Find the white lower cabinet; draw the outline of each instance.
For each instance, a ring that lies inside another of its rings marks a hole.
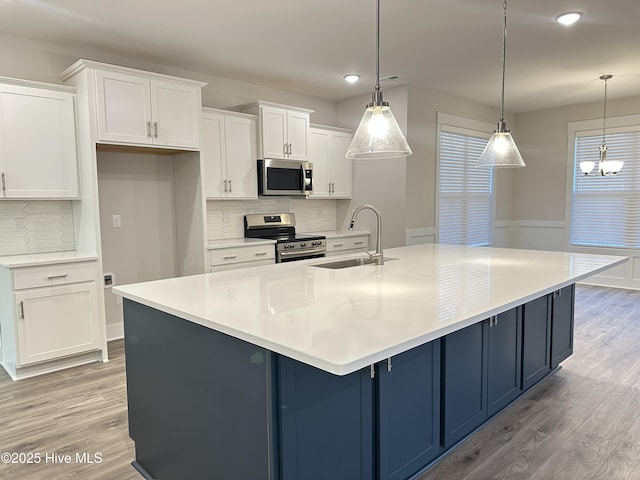
[[[97,287],[95,281],[76,285],[26,290],[15,294],[16,308],[18,312],[17,324],[18,354],[18,366],[22,366],[82,352],[100,347],[97,325]]]
[[[326,243],[327,252],[326,253],[327,256],[348,254],[361,252],[362,248],[369,249],[369,234],[364,233],[355,235],[351,234],[343,236],[332,236],[327,238]]]
[[[214,248],[209,250],[210,264],[210,272],[229,270],[271,264],[275,263],[275,249],[274,244],[260,244],[256,245],[252,244],[244,245],[240,246],[238,245],[220,248]]]
[[[98,303],[98,286],[96,280],[96,262],[74,262],[54,265],[2,269],[2,287],[1,297],[4,304],[1,311],[2,343],[2,365],[14,379],[21,378],[101,359],[100,351],[103,347],[103,331],[101,327]],[[88,352],[96,354],[91,358],[77,356]]]

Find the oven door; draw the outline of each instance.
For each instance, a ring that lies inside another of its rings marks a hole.
[[[266,159],[260,159],[258,162],[258,189],[259,195],[308,195],[313,193],[313,163],[288,160]]]

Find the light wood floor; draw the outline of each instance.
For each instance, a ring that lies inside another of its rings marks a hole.
[[[574,355],[564,362],[561,370],[540,384],[423,475],[419,480],[487,480],[491,479],[574,480],[640,480],[640,292],[580,286],[576,290],[576,321]],[[41,464],[0,464],[0,480],[141,480],[130,464],[134,457],[133,444],[128,436],[127,429],[123,341],[109,343],[111,361],[105,364],[93,364],[13,383],[0,368],[0,452],[41,453]],[[85,453],[102,455],[102,464],[75,463],[75,455]],[[45,463],[46,453],[72,456],[72,464]]]

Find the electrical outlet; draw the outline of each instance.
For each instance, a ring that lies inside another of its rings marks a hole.
[[[112,224],[113,228],[121,228],[122,224],[121,223],[121,216],[119,215],[112,215]]]

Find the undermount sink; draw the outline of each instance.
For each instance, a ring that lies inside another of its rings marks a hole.
[[[364,265],[375,264],[375,259],[372,259],[364,257],[356,257],[358,258],[353,258],[342,260],[324,263],[312,265],[312,266],[331,269],[339,269],[352,267]],[[396,258],[385,257],[384,260],[385,262],[391,260],[396,260]]]

